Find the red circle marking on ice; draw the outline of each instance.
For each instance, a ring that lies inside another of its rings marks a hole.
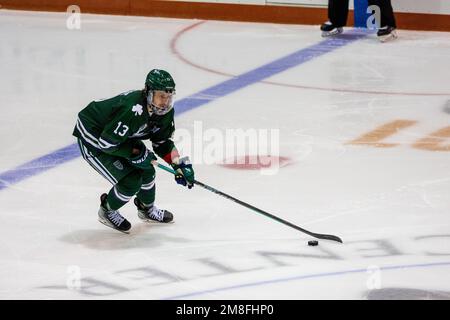
[[[400,92],[378,91],[360,89],[346,88],[334,88],[295,84],[273,82],[262,79],[261,83],[278,86],[301,89],[306,89],[324,91],[333,92],[356,93],[380,95],[395,95],[418,96],[450,96],[450,92],[423,93],[419,92]],[[200,21],[186,27],[181,30],[171,39],[170,48],[172,53],[183,62],[195,68],[211,73],[229,77],[235,77],[236,75],[203,66],[187,59],[177,48],[177,44],[180,38],[186,33],[207,22],[205,19],[204,21]]]
[[[232,169],[245,170],[251,170],[268,169],[277,166],[281,168],[285,166],[290,162],[290,158],[286,157],[270,156],[245,155],[247,156],[234,157],[236,158],[224,160],[225,163],[221,164],[220,165],[226,168]]]

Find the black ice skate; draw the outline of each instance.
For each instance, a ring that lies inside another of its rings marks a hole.
[[[329,21],[328,21],[321,25],[322,37],[327,37],[339,34],[343,32],[343,27],[338,27],[335,25],[334,25]]]
[[[134,202],[137,207],[138,211],[138,217],[142,220],[146,222],[155,222],[168,223],[173,222],[173,214],[167,210],[159,209],[155,206],[153,205],[150,207],[145,207],[141,201],[137,198],[136,199],[135,197]]]
[[[380,28],[377,33],[378,39],[382,42],[386,42],[397,38],[398,37],[396,31],[397,30],[393,27],[387,26]]]
[[[118,210],[108,210],[106,202],[107,194],[105,193],[100,196],[101,204],[98,213],[99,221],[103,224],[107,226],[122,232],[127,233],[131,227],[131,224],[120,214]]]

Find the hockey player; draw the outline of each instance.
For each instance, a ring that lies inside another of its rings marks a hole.
[[[346,25],[349,8],[349,0],[328,0],[328,15],[329,21],[328,21],[321,25],[322,36],[326,37],[338,34],[343,32],[343,27]],[[368,0],[369,6],[374,5],[379,6],[381,13],[381,24],[378,30],[377,35],[380,41],[383,42],[397,38],[396,27],[396,23],[391,2],[391,0]]]
[[[155,204],[155,170],[152,163],[156,158],[141,140],[149,139],[152,143],[153,151],[171,165],[176,172],[175,179],[177,183],[192,188],[194,180],[194,171],[191,164],[180,157],[172,139],[175,128],[173,102],[175,91],[175,82],[169,73],[163,70],[154,69],[147,74],[144,90],[130,91],[106,100],[93,101],[79,113],[73,135],[78,138],[78,144],[83,158],[101,175],[114,185],[107,194],[103,193],[100,198],[100,208],[98,212],[98,220],[105,225],[123,232],[128,232],[132,225],[117,211],[135,195],[134,203],[137,207],[138,217],[144,221],[167,223],[173,221],[173,215],[169,211],[157,208]]]

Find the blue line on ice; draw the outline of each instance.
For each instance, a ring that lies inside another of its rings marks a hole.
[[[163,300],[167,300],[182,299],[191,298],[195,296],[199,296],[207,294],[239,289],[273,284],[278,283],[293,281],[316,278],[321,278],[344,275],[350,274],[363,273],[367,273],[367,269],[352,269],[354,270],[349,270],[334,272],[323,273],[304,275],[295,276],[283,278],[261,281],[254,282],[231,286],[201,291],[199,291],[163,298]],[[425,268],[443,266],[450,266],[450,262],[442,262],[438,263],[419,264],[405,265],[398,265],[394,266],[380,267],[380,271],[385,271],[402,269],[406,269]]]
[[[364,30],[354,30],[334,38],[327,39],[308,47],[302,49],[257,68],[213,86],[180,100],[176,102],[175,106],[176,114],[178,115],[201,106],[263,80],[277,74],[307,62],[345,46],[365,37],[370,33]],[[13,169],[0,173],[0,191],[7,188],[12,185],[65,163],[80,156],[77,144],[75,143],[52,152],[23,164]]]

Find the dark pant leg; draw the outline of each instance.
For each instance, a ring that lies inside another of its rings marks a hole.
[[[146,207],[152,206],[155,200],[155,170],[152,166],[151,168],[142,171],[142,183],[139,191],[136,195],[136,196]]]
[[[369,5],[376,5],[380,7],[381,15],[381,27],[390,26],[396,28],[396,22],[391,2],[391,0],[369,0]]]
[[[349,0],[329,0],[328,3],[328,15],[330,22],[338,27],[341,27],[346,25],[347,24],[347,20],[349,8]]]
[[[95,154],[85,147],[79,138],[78,141],[81,153],[84,159],[101,175],[113,185],[108,194],[107,201],[111,209],[116,210],[123,206],[126,203],[139,191],[143,182],[143,170],[133,167],[127,160],[104,153],[97,153]]]

